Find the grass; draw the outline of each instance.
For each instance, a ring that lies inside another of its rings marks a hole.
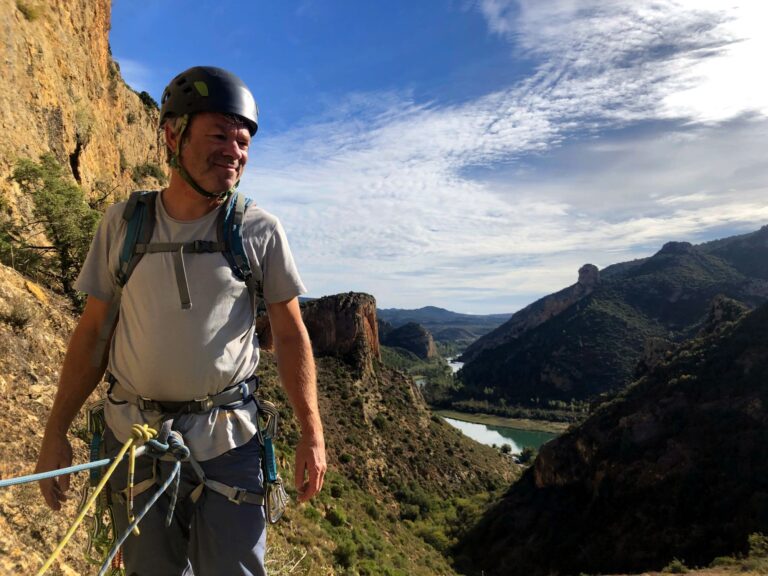
[[[564,432],[568,429],[569,424],[562,422],[551,422],[539,420],[508,418],[492,415],[477,413],[467,413],[448,410],[439,410],[434,413],[440,416],[468,422],[516,429],[520,430],[549,432],[558,434]]]

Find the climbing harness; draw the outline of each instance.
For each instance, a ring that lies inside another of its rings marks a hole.
[[[101,328],[98,341],[93,351],[92,361],[94,365],[100,365],[118,317],[123,290],[134,270],[146,253],[173,253],[174,268],[181,307],[184,311],[192,307],[184,259],[184,254],[207,253],[222,253],[237,279],[245,283],[250,299],[254,324],[259,302],[263,297],[262,273],[258,263],[252,266],[246,253],[242,232],[242,228],[245,211],[252,201],[236,191],[219,210],[217,225],[217,242],[198,240],[184,243],[160,242],[151,243],[155,222],[155,209],[158,191],[140,191],[132,193],[125,207],[122,217],[127,222],[125,239],[120,253],[118,269],[115,273],[116,288],[105,320]]]
[[[106,373],[105,380],[109,383],[108,396],[113,404],[123,404],[128,403],[138,407],[142,411],[151,411],[174,415],[204,413],[218,407],[229,409],[241,407],[253,397],[259,386],[259,380],[255,375],[214,395],[207,395],[187,402],[158,401],[133,394],[120,384],[118,380],[110,373]]]

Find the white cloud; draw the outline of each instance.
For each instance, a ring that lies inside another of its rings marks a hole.
[[[522,306],[533,298],[574,282],[577,268],[587,261],[603,266],[620,260],[647,255],[669,239],[701,239],[711,230],[755,228],[768,219],[765,203],[768,166],[760,155],[768,143],[768,97],[760,91],[763,81],[757,59],[764,45],[750,19],[758,17],[756,4],[741,3],[721,10],[721,3],[660,1],[649,4],[613,0],[480,2],[491,32],[510,39],[511,47],[541,62],[529,79],[462,105],[419,104],[403,94],[357,94],[317,123],[272,138],[255,140],[252,163],[256,165],[242,187],[283,220],[313,295],[350,290],[372,291],[384,306],[413,307],[430,304],[461,310],[502,311]]]

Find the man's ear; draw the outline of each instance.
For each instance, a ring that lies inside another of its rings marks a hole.
[[[177,148],[178,136],[174,132],[171,126],[171,122],[166,122],[164,125],[164,131],[165,141],[171,153],[175,153]]]

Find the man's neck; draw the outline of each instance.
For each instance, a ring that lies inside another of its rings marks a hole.
[[[205,197],[198,193],[179,177],[172,172],[171,181],[168,187],[161,192],[161,200],[168,215],[177,220],[195,220],[204,216],[219,207],[222,203],[222,199],[210,199]]]

